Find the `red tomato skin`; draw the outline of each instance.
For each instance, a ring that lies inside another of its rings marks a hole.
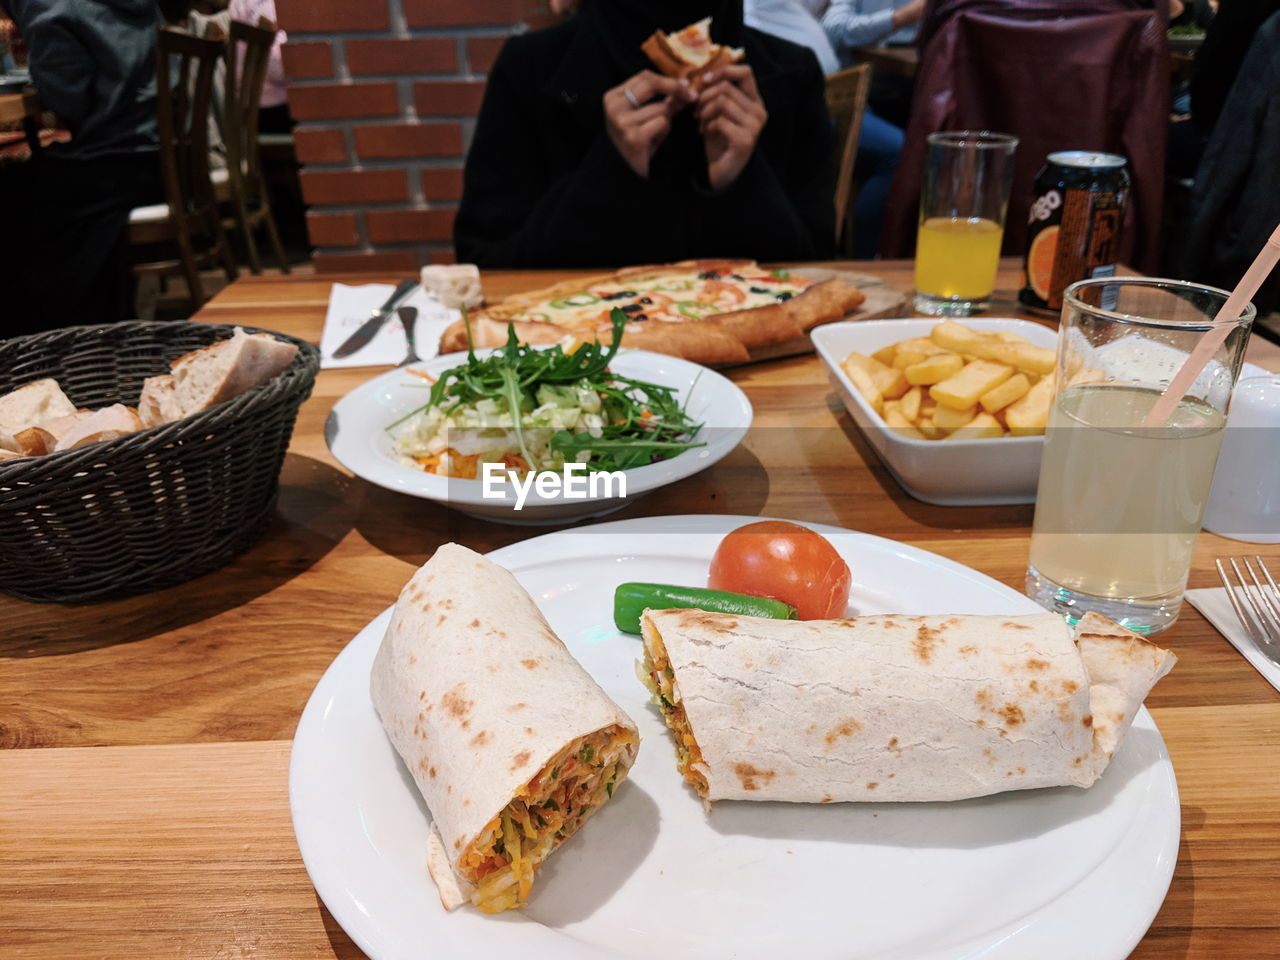
[[[708,582],[710,588],[781,600],[796,607],[800,620],[827,619],[843,616],[847,607],[851,576],[848,566],[825,538],[808,528],[785,521],[761,521],[736,529],[722,540],[711,561]]]

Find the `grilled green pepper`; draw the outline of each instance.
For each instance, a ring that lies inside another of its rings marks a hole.
[[[619,631],[638,635],[641,631],[640,618],[645,609],[679,609],[694,608],[706,611],[776,619],[798,619],[796,608],[782,601],[702,588],[645,583],[623,583],[616,588],[614,602],[614,622]]]

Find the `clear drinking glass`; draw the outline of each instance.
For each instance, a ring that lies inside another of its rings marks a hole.
[[[1070,285],[1065,292],[1058,347],[1056,393],[1048,415],[1025,591],[1042,605],[1075,621],[1088,610],[1100,613],[1139,633],[1153,634],[1171,625],[1177,618],[1220,447],[1229,402],[1242,362],[1255,307],[1247,305],[1229,334],[1164,426],[1143,427],[1145,417],[1225,302],[1228,291],[1176,280],[1125,277],[1086,280]]]
[[[925,314],[966,316],[987,308],[994,286],[1014,168],[1013,160],[1018,141],[1014,136],[984,131],[950,131],[928,135],[921,195],[915,270],[915,309]]]

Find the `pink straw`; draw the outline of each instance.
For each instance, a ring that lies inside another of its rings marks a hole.
[[[1280,259],[1280,225],[1274,232],[1213,319],[1211,328],[1205,333],[1160,397],[1143,423],[1144,428],[1163,425],[1222,343],[1234,328],[1245,306],[1252,298]]]

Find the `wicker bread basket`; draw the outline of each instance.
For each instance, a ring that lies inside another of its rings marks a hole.
[[[278,490],[279,473],[299,407],[311,393],[320,357],[312,344],[276,333],[245,327],[246,332],[265,332],[300,347],[290,367],[264,385],[185,419],[115,439],[53,454],[0,463],[0,591],[29,600],[70,602],[113,599],[179,584],[222,566],[249,547],[270,522]],[[117,403],[136,406],[144,378],[167,372],[170,360],[232,335],[234,327],[214,324],[138,321],[115,324],[73,327],[0,341],[0,395],[43,377],[53,377],[76,406],[95,407]]]

